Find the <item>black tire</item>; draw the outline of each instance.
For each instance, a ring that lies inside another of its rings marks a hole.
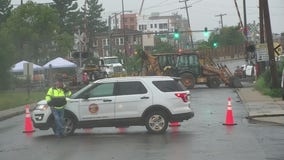
[[[160,111],[152,111],[154,112],[149,112],[145,119],[145,124],[146,128],[148,131],[148,133],[155,134],[161,134],[165,132],[167,130],[169,121],[168,118],[164,112]]]
[[[190,73],[185,73],[181,75],[181,81],[186,88],[189,89],[190,89],[194,88],[195,82],[195,77]]]
[[[210,78],[208,83],[208,87],[213,88],[218,88],[220,86],[221,82],[218,78],[214,77],[215,78]]]
[[[75,123],[75,121],[73,117],[69,115],[66,115],[65,118],[64,131],[64,135],[68,136],[73,135],[76,128]],[[55,134],[55,127],[57,126],[53,125],[52,124],[52,129]]]

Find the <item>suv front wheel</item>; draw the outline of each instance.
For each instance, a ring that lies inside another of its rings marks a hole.
[[[75,122],[73,117],[68,114],[66,116],[65,114],[64,121],[65,119],[64,130],[64,134],[67,136],[72,135],[74,132],[76,128],[75,126]],[[52,129],[55,134],[55,128],[56,130],[55,122],[52,126]]]
[[[146,117],[145,121],[145,125],[149,133],[156,134],[160,134],[165,132],[168,126],[169,121],[165,113],[161,111],[153,111],[155,112],[150,112]]]

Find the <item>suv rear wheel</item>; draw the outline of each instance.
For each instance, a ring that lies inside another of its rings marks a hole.
[[[169,121],[168,118],[164,112],[160,111],[153,111],[155,112],[150,112],[147,116],[145,120],[145,125],[149,133],[156,134],[160,134],[165,132],[168,126]]]

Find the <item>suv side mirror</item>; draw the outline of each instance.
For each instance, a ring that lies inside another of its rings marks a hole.
[[[82,99],[87,100],[89,97],[89,95],[87,94],[85,94],[81,96]]]

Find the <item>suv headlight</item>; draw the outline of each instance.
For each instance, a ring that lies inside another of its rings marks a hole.
[[[43,111],[47,110],[49,106],[46,104],[38,104],[35,108],[35,110],[39,110]]]

